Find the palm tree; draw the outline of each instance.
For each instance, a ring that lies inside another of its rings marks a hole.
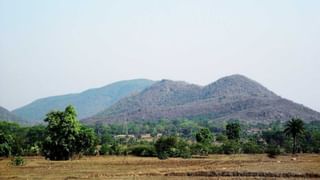
[[[291,120],[286,123],[284,133],[288,136],[292,136],[293,140],[292,154],[295,154],[296,152],[297,137],[302,134],[304,133],[304,123],[301,119],[297,118],[292,118]]]

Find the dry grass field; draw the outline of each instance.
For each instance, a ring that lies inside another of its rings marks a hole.
[[[80,179],[227,179],[231,178],[240,179],[277,179],[275,178],[285,179],[289,178],[296,179],[312,178],[316,179],[320,179],[320,155],[309,154],[300,155],[293,161],[291,156],[280,156],[275,159],[271,159],[264,155],[214,155],[204,158],[196,158],[188,159],[172,158],[168,160],[159,160],[156,158],[147,158],[127,156],[117,156],[84,157],[80,160],[62,161],[48,161],[41,157],[25,157],[26,161],[26,165],[19,167],[15,167],[10,164],[10,159],[0,159],[0,179]]]

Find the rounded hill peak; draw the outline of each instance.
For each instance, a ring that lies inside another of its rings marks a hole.
[[[236,75],[232,75],[224,77],[204,87],[202,95],[206,98],[217,97],[223,97],[242,96],[251,96],[260,97],[277,98],[278,96],[257,82],[246,77],[246,76],[238,74],[234,74]]]

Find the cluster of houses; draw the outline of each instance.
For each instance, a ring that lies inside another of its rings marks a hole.
[[[150,142],[155,140],[161,137],[162,135],[162,133],[159,133],[154,136],[153,136],[149,133],[147,134],[142,134],[138,136],[132,135],[134,134],[127,134],[129,135],[124,134],[116,135],[113,137],[116,139],[138,139],[144,141],[150,141]]]

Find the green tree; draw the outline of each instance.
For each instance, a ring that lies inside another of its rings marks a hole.
[[[0,123],[0,133],[4,133],[2,134],[6,137],[4,139],[10,140],[6,143],[2,143],[3,149],[7,149],[7,147],[10,147],[10,154],[13,155],[22,155],[23,153],[23,147],[26,145],[25,140],[25,136],[27,128],[24,128],[20,127],[17,123],[2,121]]]
[[[170,156],[172,149],[176,147],[177,143],[178,142],[176,137],[175,136],[171,136],[167,137],[163,136],[157,140],[155,144],[155,147],[157,155],[159,159],[166,159]]]
[[[213,140],[213,136],[211,132],[208,128],[202,128],[197,132],[195,136],[196,138],[197,144],[193,146],[193,152],[194,152],[201,155],[208,155],[210,148],[211,143]]]
[[[238,141],[240,138],[240,128],[241,130],[239,123],[228,123],[226,127],[226,134],[229,140],[234,140]]]
[[[93,129],[83,126],[81,126],[79,133],[77,137],[76,148],[77,148],[76,151],[78,153],[89,155],[93,155],[97,154],[97,150],[96,147],[98,144],[98,139],[95,134]]]
[[[45,157],[51,160],[67,160],[71,158],[75,154],[79,151],[76,145],[80,129],[80,124],[76,117],[76,112],[73,106],[69,106],[63,111],[54,111],[47,114],[44,121],[48,123],[46,130],[47,131],[45,140],[43,145],[43,149]]]
[[[213,135],[212,134],[208,128],[203,128],[199,130],[196,134],[196,139],[198,143],[206,144],[210,144],[211,143],[213,139]]]
[[[225,155],[226,154],[236,154],[240,152],[240,145],[238,141],[233,140],[229,140],[225,142],[224,143],[221,148],[222,148],[222,149]]]
[[[13,141],[13,139],[11,135],[7,135],[3,133],[0,133],[0,156],[5,156],[7,157],[11,155],[12,147],[11,148]]]
[[[184,158],[191,158],[192,156],[191,147],[190,149],[190,144],[188,142],[181,138],[179,138],[179,142],[178,140],[176,147],[178,152],[178,156]]]
[[[25,150],[27,151],[28,155],[39,155],[42,148],[42,144],[43,140],[45,137],[45,126],[41,125],[38,125],[28,128],[27,132],[25,137],[24,137],[26,145],[26,149]]]
[[[253,141],[250,141],[242,144],[242,149],[243,153],[250,154],[255,154],[262,153],[263,151],[262,147],[257,144],[257,143]]]
[[[296,152],[297,140],[298,136],[303,134],[304,130],[304,123],[301,119],[297,118],[292,118],[291,120],[286,123],[284,132],[287,136],[291,136],[293,140],[292,150],[292,154],[295,154]]]

